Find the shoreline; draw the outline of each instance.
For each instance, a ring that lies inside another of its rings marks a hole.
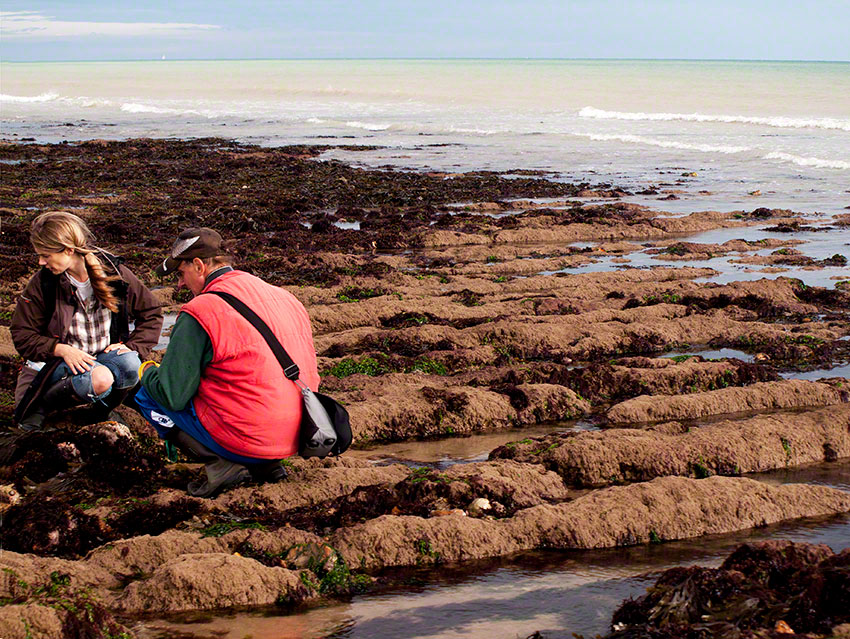
[[[125,411],[132,432],[109,422],[79,430],[62,421],[56,434],[16,442],[11,463],[0,470],[17,497],[4,510],[4,565],[29,584],[49,584],[53,571],[69,575],[61,590],[89,587],[105,610],[122,615],[271,605],[310,607],[369,588],[380,570],[497,558],[540,549],[610,548],[745,530],[755,525],[850,512],[850,493],[841,488],[801,484],[778,487],[743,474],[850,458],[848,379],[828,374],[850,358],[850,287],[839,279],[833,288],[813,287],[782,273],[831,272],[833,256],[809,256],[795,236],[812,223],[828,238],[846,229],[847,214],[813,221],[794,211],[766,208],[669,216],[618,200],[627,193],[613,185],[566,184],[531,175],[509,178],[487,171],[459,174],[354,168],[339,161],[317,159],[320,150],[304,146],[269,148],[218,140],[142,140],[57,145],[0,145],[0,160],[23,160],[4,167],[0,253],[0,345],[16,295],[36,265],[26,239],[31,209],[69,208],[87,219],[105,248],[117,248],[142,280],[156,285],[149,272],[178,229],[193,223],[216,227],[238,248],[237,263],[301,298],[311,315],[323,388],[349,407],[357,447],[380,452],[381,445],[519,428],[583,419],[588,429],[520,438],[490,450],[487,460],[433,469],[398,462],[378,465],[360,452],[336,460],[292,461],[291,479],[282,484],[238,487],[212,500],[187,499],[181,489],[193,468],[166,462],[148,427]],[[718,284],[694,282],[728,269],[761,269],[765,262],[780,278]],[[703,346],[745,352],[753,360],[663,355]],[[43,614],[44,600],[10,585],[2,596],[25,598],[12,613]],[[8,395],[16,362],[7,349],[0,357],[0,392]],[[171,311],[186,300],[165,285],[157,293]],[[778,237],[739,239],[739,235],[770,227],[788,229]],[[710,243],[685,240],[713,229],[729,236]],[[808,369],[825,372],[817,382],[793,378]],[[122,451],[112,460],[95,454],[100,447]],[[68,460],[56,452],[71,444],[79,453]],[[202,597],[188,585],[196,579],[204,582]],[[74,482],[55,483],[73,469]],[[724,255],[746,263],[718,262]]]

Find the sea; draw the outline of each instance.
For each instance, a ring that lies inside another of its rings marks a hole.
[[[247,60],[0,63],[0,139],[51,142],[93,139],[226,137],[264,146],[296,144],[365,145],[379,147],[369,151],[333,150],[325,155],[364,166],[391,166],[401,170],[472,171],[543,171],[556,180],[614,184],[635,192],[653,187],[680,190],[678,201],[657,202],[658,197],[638,196],[631,198],[669,211],[730,210],[777,207],[809,213],[834,214],[850,206],[850,62],[635,60],[393,60],[373,60]]]

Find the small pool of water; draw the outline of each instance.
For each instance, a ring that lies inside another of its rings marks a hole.
[[[754,360],[754,356],[739,350],[728,348],[721,348],[719,349],[681,351],[666,353],[658,356],[664,358],[671,358],[683,356],[699,356],[705,359],[712,359],[735,358],[745,362],[752,363]]]
[[[440,470],[444,470],[456,464],[473,463],[487,460],[490,452],[500,446],[529,437],[534,437],[563,432],[599,429],[587,420],[578,420],[518,429],[510,429],[471,434],[466,436],[450,437],[430,440],[401,442],[382,445],[378,449],[348,450],[346,456],[364,458],[377,464],[399,463],[414,467],[424,466]]]
[[[828,369],[818,369],[810,371],[798,372],[785,372],[779,374],[783,379],[792,379],[815,380],[837,377],[850,378],[850,363],[848,363]]]
[[[785,270],[778,272],[764,272],[766,265],[733,263],[741,256],[736,252],[703,260],[665,260],[663,254],[650,254],[642,250],[622,255],[590,256],[594,261],[588,264],[556,270],[541,271],[538,275],[573,274],[610,271],[617,269],[667,267],[679,268],[688,267],[714,269],[718,274],[706,277],[696,278],[694,282],[708,282],[722,284],[738,281],[749,281],[786,277],[799,279],[809,286],[833,288],[839,279],[847,279],[850,275],[848,267],[825,267],[813,270],[808,270],[798,267],[777,265]],[[753,227],[716,229],[680,238],[680,241],[707,244],[722,244],[730,240],[740,239],[752,242],[767,238],[803,240],[795,248],[805,255],[821,261],[838,253],[850,258],[850,229],[836,229],[818,232],[778,233],[764,230],[769,224],[762,227]],[[747,255],[769,255],[777,249],[760,249],[746,252]],[[581,243],[582,248],[595,244]],[[614,262],[624,258],[629,262]]]
[[[163,350],[167,348],[170,339],[170,335],[177,318],[178,313],[165,313],[163,316],[163,324],[157,345],[152,349],[155,351]]]
[[[341,229],[350,230],[360,230],[361,221],[336,221],[332,224],[337,227]]]

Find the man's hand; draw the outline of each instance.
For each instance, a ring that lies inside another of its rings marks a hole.
[[[130,351],[130,349],[120,342],[111,344],[106,347],[103,352],[110,352],[114,350],[118,350],[118,354],[122,354]]]
[[[95,358],[91,355],[82,350],[66,344],[57,344],[53,352],[54,355],[62,358],[73,374],[81,374],[91,369],[95,362]]]

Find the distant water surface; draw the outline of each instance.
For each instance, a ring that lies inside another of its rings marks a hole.
[[[701,208],[729,209],[774,206],[829,213],[841,212],[850,202],[850,63],[713,61],[499,60],[255,60],[38,63],[2,63],[2,137],[51,141],[99,138],[224,136],[260,144],[325,143],[371,144],[389,148],[365,152],[334,151],[332,155],[365,164],[458,171],[480,169],[507,170],[515,168],[551,171],[560,179],[610,182],[636,188],[667,183],[698,197]]]

